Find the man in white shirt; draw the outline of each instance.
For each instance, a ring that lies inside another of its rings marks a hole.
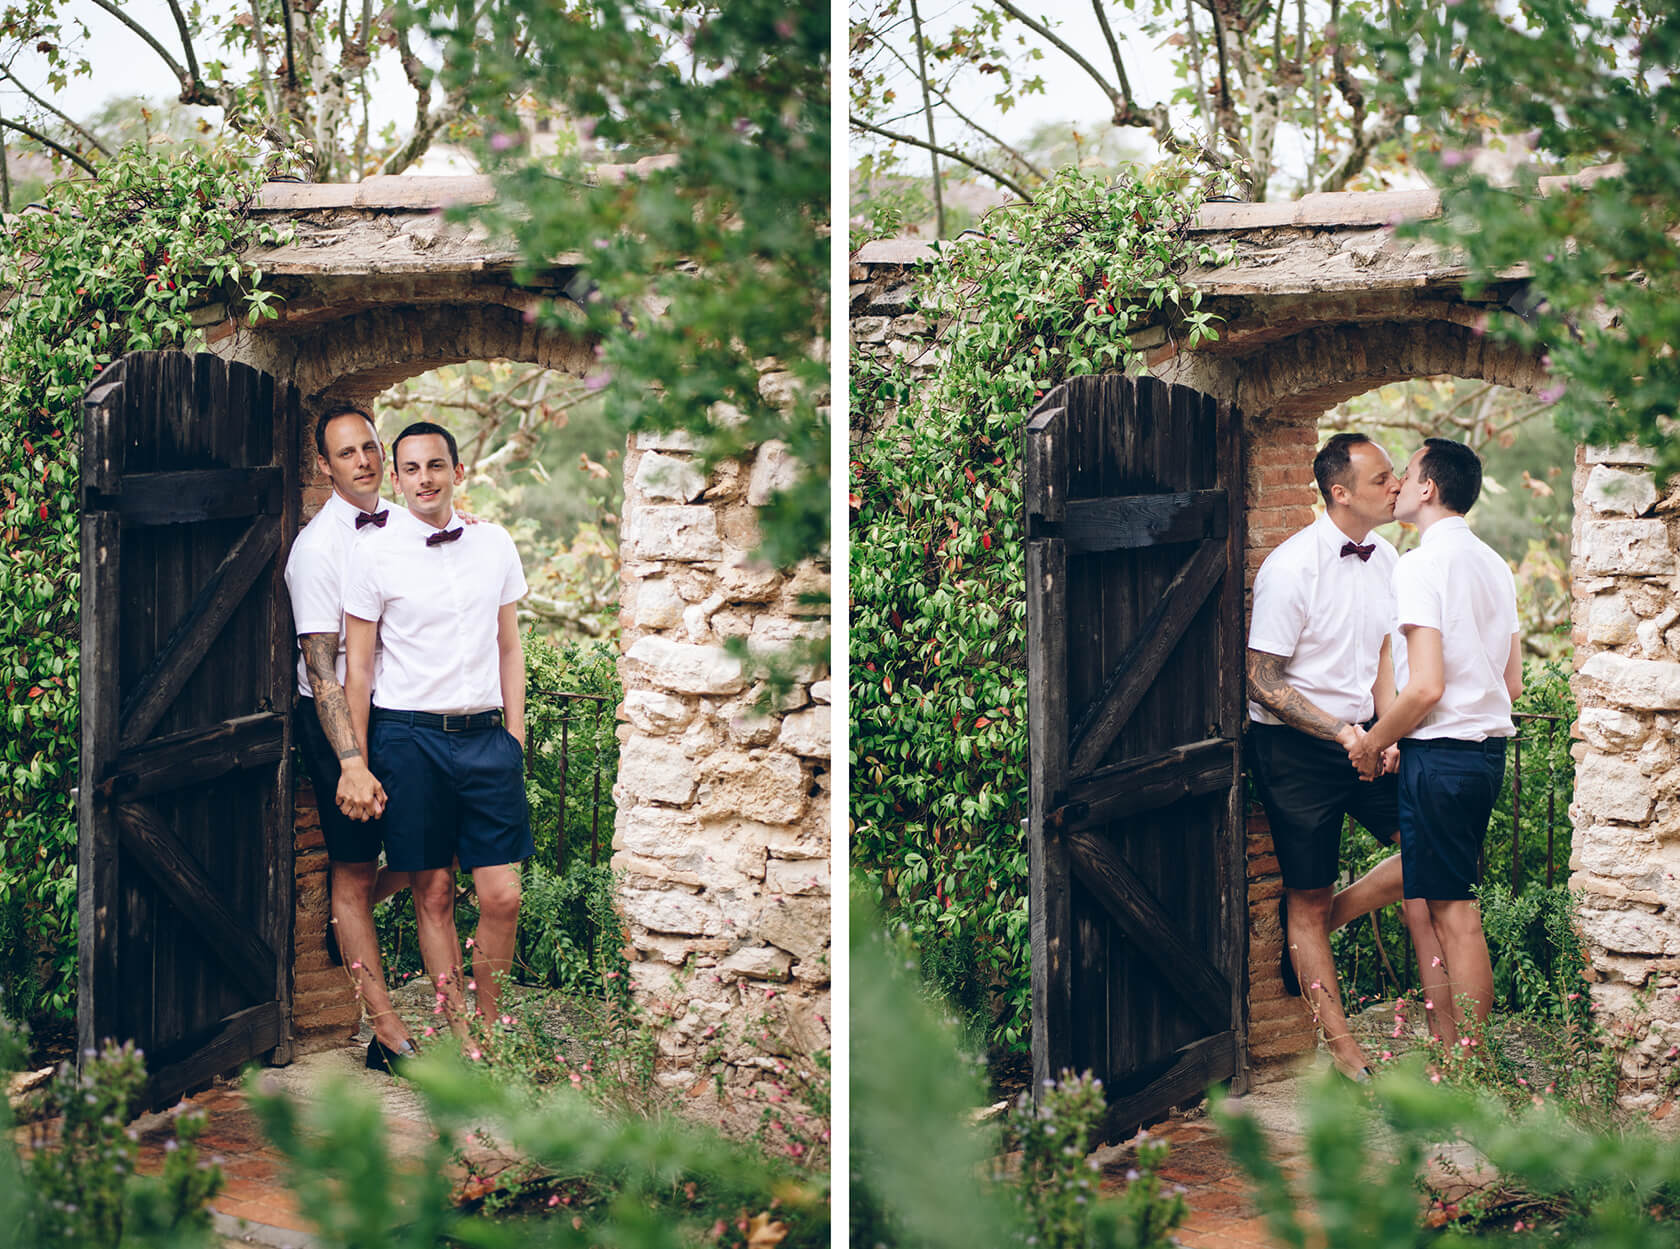
[[[353,729],[367,740],[375,774],[386,788],[385,847],[390,869],[412,872],[421,955],[459,1033],[464,1027],[460,945],[454,924],[455,861],[472,876],[481,914],[474,943],[473,981],[480,1013],[494,1019],[502,981],[511,968],[521,893],[519,864],[534,851],[524,787],[524,661],[515,604],[527,591],[518,555],[507,532],[494,524],[464,525],[452,506],[454,488],[465,478],[453,437],[440,426],[421,421],[403,429],[391,446],[394,479],[408,510],[355,550],[346,583],[347,691]]]
[[[1273,549],[1256,576],[1247,656],[1250,720],[1247,752],[1259,796],[1267,812],[1283,881],[1279,912],[1284,934],[1280,973],[1292,995],[1307,985],[1311,1005],[1339,1068],[1356,1079],[1366,1078],[1368,1061],[1348,1030],[1329,941],[1329,931],[1401,897],[1401,865],[1391,856],[1339,894],[1334,891],[1344,817],[1350,814],[1379,841],[1393,842],[1399,830],[1395,777],[1379,768],[1367,779],[1351,766],[1347,753],[1364,735],[1362,725],[1387,708],[1395,693],[1389,636],[1393,618],[1391,575],[1397,557],[1391,544],[1370,530],[1390,520],[1399,488],[1386,453],[1363,434],[1337,434],[1314,457],[1314,474],[1326,504],[1326,514]],[[1438,963],[1425,907],[1408,905],[1405,918],[1417,944],[1420,967]]]
[[[1449,1018],[1437,1033],[1454,1042],[1459,1000],[1465,998],[1478,1023],[1488,1017],[1493,990],[1491,965],[1474,894],[1480,851],[1503,778],[1506,739],[1515,733],[1511,706],[1522,690],[1522,659],[1514,577],[1504,560],[1470,531],[1464,517],[1480,494],[1483,467],[1471,447],[1432,437],[1411,457],[1395,511],[1396,517],[1419,527],[1420,545],[1400,559],[1395,574],[1396,619],[1406,640],[1409,674],[1404,688],[1349,757],[1366,770],[1378,752],[1400,742],[1399,804],[1405,897],[1424,900],[1444,952]]]
[[[332,493],[295,540],[284,570],[300,649],[294,735],[317,798],[329,863],[332,916],[328,944],[348,960],[360,997],[375,1029],[366,1065],[389,1070],[388,1056],[412,1053],[412,1041],[392,1006],[383,976],[371,905],[400,885],[390,877],[381,878],[378,863],[383,830],[378,817],[385,804],[385,792],[368,767],[361,740],[353,731],[344,689],[343,578],[351,551],[370,533],[378,533],[392,515],[379,496],[385,457],[371,416],[357,407],[343,407],[325,412],[315,428],[318,465],[332,483]]]

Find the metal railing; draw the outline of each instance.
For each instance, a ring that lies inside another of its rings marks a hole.
[[[1568,735],[1570,723],[1564,716],[1536,713],[1520,713],[1512,716],[1518,732],[1509,740],[1506,775],[1510,795],[1511,835],[1510,887],[1513,896],[1520,891],[1522,881],[1524,794],[1525,782],[1532,795],[1537,790],[1544,795],[1546,858],[1545,884],[1550,888],[1555,878],[1555,837],[1560,786],[1556,765],[1558,734]],[[1535,755],[1544,761],[1544,772],[1538,779],[1533,773]],[[1530,775],[1525,781],[1524,768],[1525,745],[1531,758]],[[1484,845],[1478,873],[1485,875],[1487,849]],[[1563,792],[1562,809],[1566,818],[1571,793]],[[1532,798],[1533,815],[1539,816],[1539,800]]]
[[[616,767],[616,751],[603,750],[602,715],[611,716],[615,705],[607,696],[542,689],[528,691],[527,721],[528,739],[532,748],[527,751],[527,775],[534,775],[538,769],[553,769],[556,792],[554,869],[563,874],[568,852],[567,815],[573,807],[574,785],[586,786],[591,866],[599,863],[603,772]],[[574,737],[587,743],[587,749],[574,751]],[[614,777],[607,777],[608,805],[611,805],[610,791]],[[548,748],[558,733],[557,751]]]

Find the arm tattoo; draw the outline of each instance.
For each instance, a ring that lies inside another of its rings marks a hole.
[[[1346,724],[1322,711],[1286,682],[1283,675],[1284,657],[1250,649],[1247,653],[1248,688],[1251,698],[1286,724],[1310,735],[1334,741]]]
[[[338,649],[338,635],[326,633],[300,634],[300,644],[304,654],[317,714],[324,733],[339,759],[343,760],[363,753],[354,736],[346,696],[336,673],[336,660]]]

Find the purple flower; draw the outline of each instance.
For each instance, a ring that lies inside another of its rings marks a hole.
[[[611,382],[611,370],[604,370],[599,373],[592,374],[585,379],[585,389],[593,392],[603,390]]]
[[[1542,403],[1551,404],[1556,402],[1565,393],[1565,385],[1560,382],[1544,388],[1537,396]]]
[[[774,28],[779,37],[786,39],[791,39],[794,34],[795,28],[793,24],[789,19],[783,18],[775,22]]]
[[[513,136],[502,132],[495,132],[490,137],[490,147],[496,151],[505,151],[515,146],[518,140]]]
[[[1442,164],[1448,167],[1455,167],[1465,163],[1468,158],[1465,152],[1457,149],[1444,149],[1440,155]]]

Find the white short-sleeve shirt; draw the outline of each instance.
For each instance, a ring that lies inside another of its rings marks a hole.
[[[488,522],[465,526],[453,513],[446,529],[463,528],[459,540],[429,547],[425,539],[437,531],[399,508],[395,517],[377,537],[364,539],[353,553],[346,582],[345,612],[379,624],[380,649],[374,677],[373,705],[385,709],[450,714],[470,713],[503,707],[498,644],[498,609],[525,596],[527,586],[513,541],[504,529]]]
[[[301,529],[288,556],[285,574],[296,634],[335,633],[339,637],[335,671],[341,686],[345,676],[345,636],[343,620],[344,580],[351,550],[369,534],[380,530],[371,524],[358,529],[355,522],[361,510],[334,491],[314,517]],[[297,665],[298,691],[304,698],[313,696],[307,665],[300,647]],[[382,499],[376,506],[381,513],[392,510]]]
[[[1375,547],[1368,561],[1340,553],[1349,539],[1326,514],[1282,542],[1261,564],[1254,586],[1248,649],[1285,657],[1284,676],[1286,683],[1327,714],[1351,723],[1362,723],[1374,715],[1373,687],[1377,676],[1382,641],[1394,623],[1393,572],[1398,558],[1391,543],[1373,532],[1365,541]],[[1253,700],[1248,703],[1250,719],[1273,726],[1283,722]]]
[[[1410,736],[1422,739],[1451,739],[1477,741],[1514,734],[1511,703],[1504,676],[1513,636],[1519,629],[1514,576],[1504,560],[1471,532],[1462,516],[1438,520],[1423,533],[1419,546],[1399,559],[1395,574],[1398,625],[1430,627],[1441,632],[1445,682],[1442,697]]]

